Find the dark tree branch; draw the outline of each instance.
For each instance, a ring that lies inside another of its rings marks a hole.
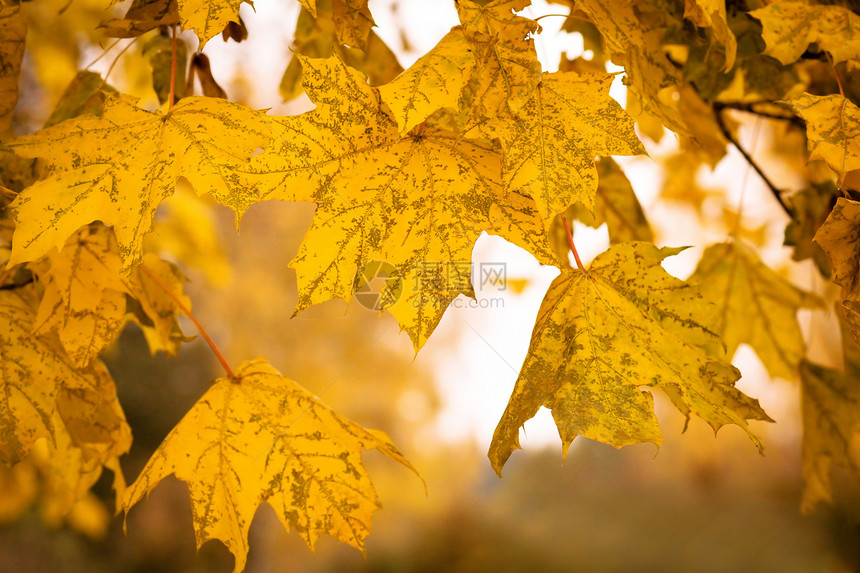
[[[795,116],[787,112],[785,115],[781,114],[763,111],[756,109],[755,105],[760,105],[759,102],[748,103],[738,102],[714,102],[713,107],[716,113],[718,113],[725,109],[731,109],[744,112],[771,119],[787,121],[799,126],[803,125],[802,121]],[[760,102],[763,103],[773,103],[771,102]]]
[[[769,189],[787,215],[793,219],[793,214],[791,210],[784,201],[779,190],[749,154],[733,136],[724,121],[720,109],[714,106],[715,117],[720,130],[724,136],[741,154],[748,163],[756,172]]]

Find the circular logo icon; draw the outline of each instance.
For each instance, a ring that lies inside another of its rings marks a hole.
[[[391,307],[399,301],[403,291],[403,281],[394,265],[386,261],[373,260],[364,264],[356,274],[354,281],[354,296],[360,305],[368,309],[376,311],[383,311]]]

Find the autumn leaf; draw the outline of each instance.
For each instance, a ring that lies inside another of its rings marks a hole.
[[[4,132],[10,128],[15,106],[18,100],[18,91],[19,77],[24,54],[25,40],[27,32],[27,21],[19,4],[8,5],[4,4],[0,9],[0,133]]]
[[[67,241],[62,251],[49,254],[50,271],[45,278],[49,279],[36,316],[36,334],[54,330],[58,331],[60,340],[73,363],[78,367],[83,367],[90,363],[118,334],[124,322],[127,289],[120,276],[121,260],[112,230],[101,225],[85,226]]]
[[[162,350],[169,355],[175,355],[180,344],[187,340],[182,333],[177,320],[179,315],[186,314],[177,302],[177,298],[187,310],[191,310],[191,301],[183,291],[183,284],[187,279],[176,266],[150,253],[143,255],[142,262],[128,278],[127,289],[132,294],[132,319],[141,327],[152,353]]]
[[[711,110],[691,86],[685,85],[682,72],[668,59],[663,51],[663,38],[665,30],[638,15],[634,4],[621,0],[578,0],[575,7],[586,14],[600,31],[607,49],[615,63],[624,66],[626,75],[625,83],[628,87],[628,112],[639,121],[650,123],[654,117],[659,118],[665,126],[686,139],[685,145],[706,151],[713,165],[723,156],[726,143],[722,137]]]
[[[575,204],[572,209],[571,217],[576,219],[593,228],[597,228],[606,223],[611,245],[627,241],[644,241],[653,242],[653,232],[629,180],[620,166],[612,158],[600,157],[597,163],[599,177],[594,212],[589,212],[579,204]]]
[[[364,49],[371,30],[375,23],[368,7],[368,0],[331,0],[331,16],[339,42],[360,49]],[[318,12],[320,2],[316,2]]]
[[[830,277],[830,263],[819,244],[813,242],[814,236],[834,207],[839,194],[835,185],[831,180],[823,183],[812,182],[809,187],[786,196],[786,202],[792,211],[792,221],[786,226],[785,233],[784,245],[793,247],[792,260],[799,261],[812,258],[823,276]]]
[[[587,271],[568,269],[552,282],[539,311],[529,350],[509,402],[495,432],[488,456],[498,475],[512,452],[519,447],[519,428],[543,406],[552,410],[565,452],[578,434],[616,447],[643,442],[662,443],[662,436],[653,409],[652,388],[663,389],[682,412],[697,414],[716,430],[728,423],[739,425],[761,449],[761,442],[748,427],[746,419],[770,420],[757,403],[733,386],[740,374],[733,366],[719,357],[721,341],[711,328],[715,308],[706,302],[691,286],[667,274],[660,266],[662,260],[684,249],[657,248],[646,242],[617,244],[595,258]]]
[[[185,176],[199,194],[210,193],[219,203],[229,206],[240,216],[257,199],[239,184],[232,170],[247,161],[256,149],[268,145],[269,128],[261,114],[238,104],[210,98],[185,98],[166,114],[148,112],[134,106],[128,97],[114,97],[107,100],[102,117],[81,116],[16,140],[8,144],[19,156],[44,158],[52,173],[22,192],[10,206],[16,225],[10,264],[32,261],[45,255],[54,247],[61,249],[66,240],[82,226],[97,220],[114,227],[126,273],[139,261],[143,238],[151,227],[155,211],[162,200],[172,195],[177,177]]]
[[[317,202],[315,220],[290,266],[296,270],[299,292],[297,311],[334,298],[351,299],[355,287],[354,280],[365,263],[380,259],[395,266],[407,286],[398,305],[391,310],[419,349],[440,320],[448,304],[461,293],[472,294],[469,264],[475,239],[485,230],[500,232],[515,243],[535,239],[534,231],[509,226],[504,212],[493,208],[510,200],[499,183],[501,168],[499,153],[489,144],[472,142],[429,123],[423,132],[401,137],[397,124],[380,109],[379,94],[339,59],[303,59],[305,89],[318,108],[300,116],[274,119],[280,145],[254,158],[247,171],[247,186],[258,189],[261,198]]]
[[[818,96],[806,93],[785,103],[806,122],[810,159],[822,159],[838,174],[840,184],[847,173],[860,168],[860,109],[851,101],[840,95]]]
[[[857,380],[860,375],[860,350],[855,339],[848,335],[845,322],[846,316],[837,310],[842,329],[843,368],[837,371],[805,360],[801,365],[801,409],[803,424],[802,453],[804,483],[802,505],[803,512],[809,512],[821,501],[832,503],[831,469],[835,466],[852,471],[860,476],[860,458],[857,454],[856,446],[860,430],[860,385]]]
[[[316,16],[305,8],[299,13],[293,39],[293,51],[306,57],[323,58],[337,54],[350,66],[364,73],[371,85],[384,84],[392,80],[403,71],[394,53],[374,31],[370,30],[362,49],[342,44],[337,36],[330,5],[320,5]],[[302,69],[300,59],[293,55],[284,73],[279,87],[283,100],[290,100],[302,94]]]
[[[117,94],[116,90],[105,82],[99,74],[87,71],[81,71],[70,83],[62,95],[46,123],[44,127],[50,127],[68,119],[87,114],[98,116],[103,115],[105,103],[111,94]]]
[[[857,415],[860,404],[860,388],[856,383],[857,371],[850,375],[805,361],[801,368],[802,394],[802,411],[804,432],[802,445],[804,490],[802,504],[804,511],[809,512],[819,501],[832,502],[831,469],[834,465],[860,472],[860,462],[852,452],[851,447],[860,431],[860,420]]]
[[[860,344],[860,279],[860,261],[858,261],[857,253],[860,246],[860,203],[840,196],[830,214],[815,235],[814,240],[823,250],[831,262],[831,280],[842,288],[842,309],[844,313],[845,325],[858,344]]]
[[[123,17],[102,21],[100,27],[104,28],[105,35],[109,37],[128,38],[136,37],[161,26],[168,26],[180,23],[178,4],[176,0],[134,0]]]
[[[89,494],[89,490],[98,480],[105,467],[114,473],[113,483],[117,499],[117,510],[125,484],[119,464],[119,457],[129,451],[132,441],[131,430],[127,424],[123,410],[117,398],[115,384],[103,362],[96,361],[87,369],[86,386],[76,387],[62,387],[58,389],[55,414],[58,431],[55,443],[47,445],[46,451],[38,449],[34,452],[34,460],[45,476],[45,488],[50,499],[51,511],[63,517],[74,509],[75,505]]]
[[[819,244],[831,260],[832,266],[831,280],[838,285],[843,287],[845,292],[854,292],[860,285],[859,277],[860,271],[860,261],[857,257],[857,253],[860,248],[860,203],[843,197],[839,197],[831,212],[814,237],[814,241]]]
[[[528,193],[535,201],[547,228],[556,215],[578,201],[588,210],[593,210],[598,181],[598,171],[594,161],[596,155],[631,155],[645,152],[634,131],[632,120],[608,94],[612,77],[605,74],[580,74],[569,72],[543,75],[540,83],[511,121],[491,121],[487,130],[501,141],[504,152],[503,178],[506,187]]]
[[[186,42],[180,38],[174,39],[159,34],[154,36],[142,45],[141,49],[143,57],[147,60],[152,70],[152,86],[161,104],[167,103],[172,90],[175,102],[186,96],[186,82],[176,81],[176,77],[181,78],[186,77],[187,64],[188,60]]]
[[[725,61],[724,70],[729,70],[734,66],[737,50],[737,39],[728,25],[726,11],[726,3],[721,0],[685,0],[684,17],[690,20],[700,27],[712,28],[715,38],[725,47]]]
[[[381,99],[392,110],[400,132],[405,133],[424,121],[436,110],[447,107],[456,108],[462,91],[469,79],[474,67],[474,59],[461,29],[455,27],[432,49],[418,60],[407,70],[392,81],[380,87],[379,92]]]
[[[4,365],[0,379],[2,390],[0,402],[0,460],[7,464],[14,463],[24,458],[37,440],[43,437],[56,446],[58,434],[63,429],[57,426],[55,418],[57,393],[61,389],[69,390],[90,388],[99,385],[92,378],[92,374],[76,369],[71,363],[57,340],[49,336],[34,336],[35,314],[27,300],[17,292],[2,290],[0,294],[0,318],[6,326],[0,330],[0,352]]]
[[[317,16],[316,0],[298,0],[302,7],[306,10],[316,19]]]
[[[494,117],[510,112],[516,112],[526,102],[541,79],[541,66],[535,51],[533,37],[541,29],[536,21],[518,16],[513,12],[521,10],[530,4],[530,0],[494,0],[482,5],[472,0],[459,0],[456,4],[458,14],[466,39],[471,43],[477,71],[478,85],[475,102],[487,117]]]
[[[243,0],[178,0],[178,7],[181,25],[183,30],[193,30],[200,40],[201,48],[212,38],[220,34],[230,21],[238,22],[239,16],[239,7]]]
[[[733,356],[739,345],[745,343],[753,348],[771,376],[791,380],[797,376],[797,369],[805,353],[805,346],[797,315],[799,308],[820,308],[821,302],[817,297],[799,289],[765,265],[752,250],[737,242],[727,242],[712,245],[705,250],[694,274],[688,279],[706,299],[714,303],[719,309],[713,331],[721,336],[726,346],[727,356]]]
[[[783,64],[788,65],[798,60],[811,44],[816,43],[820,49],[830,53],[835,63],[860,57],[860,40],[856,31],[860,26],[860,17],[846,7],[835,5],[831,6],[792,1],[778,1],[748,13],[762,22],[762,36],[767,45],[766,54],[775,58]]]
[[[371,514],[380,506],[375,490],[361,462],[361,451],[375,449],[412,470],[416,471],[383,433],[366,429],[335,413],[294,381],[284,378],[262,358],[241,364],[234,379],[220,378],[167,436],[122,500],[126,512],[171,473],[189,485],[198,548],[209,539],[221,539],[235,557],[235,572],[243,570],[248,550],[248,529],[259,504],[268,502],[287,529],[294,528],[312,548],[322,533],[361,549],[370,530]]]

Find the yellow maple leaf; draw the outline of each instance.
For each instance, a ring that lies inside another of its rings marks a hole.
[[[172,474],[189,484],[198,547],[210,539],[221,539],[235,556],[235,572],[243,570],[248,549],[248,529],[259,504],[268,502],[286,528],[294,528],[312,548],[322,533],[361,549],[370,530],[371,515],[380,506],[373,485],[361,462],[361,451],[375,449],[412,470],[416,471],[383,433],[366,429],[332,411],[297,383],[284,377],[262,359],[241,364],[234,379],[219,378],[170,433],[126,493],[122,503],[126,511],[148,494],[164,477]]]
[[[843,288],[845,292],[854,292],[860,285],[860,261],[857,256],[860,245],[860,202],[839,196],[831,212],[816,233],[813,240],[820,245],[831,260],[832,265],[830,278],[835,283]]]
[[[685,10],[684,17],[690,20],[700,27],[712,27],[715,38],[725,47],[725,60],[724,70],[729,70],[733,67],[737,51],[737,39],[728,25],[726,11],[726,3],[721,0],[685,0]]]
[[[792,260],[799,261],[812,258],[823,277],[831,276],[830,262],[819,244],[813,242],[813,237],[828,216],[838,197],[839,193],[833,181],[828,180],[821,183],[811,182],[807,188],[786,195],[785,199],[791,210],[792,220],[786,227],[784,237],[784,245],[793,247]]]
[[[302,7],[309,12],[315,18],[317,17],[316,0],[298,0]]]
[[[112,230],[101,225],[91,225],[83,228],[69,239],[62,251],[49,254],[50,270],[44,278],[49,280],[37,313],[35,335],[56,329],[63,346],[74,364],[81,368],[90,363],[118,334],[124,322],[127,289],[120,276],[121,260]]]
[[[335,24],[332,18],[331,5],[320,5],[316,16],[305,8],[299,13],[293,38],[294,51],[304,56],[317,58],[328,57],[336,53],[352,67],[364,73],[372,86],[384,84],[392,80],[403,71],[396,56],[380,37],[371,29],[362,49],[342,44],[338,39]],[[292,57],[284,73],[279,87],[282,97],[287,101],[302,94],[302,68],[299,58]]]
[[[485,116],[494,117],[510,111],[515,112],[528,100],[541,78],[541,66],[535,51],[533,36],[541,30],[536,21],[518,16],[513,12],[521,10],[530,4],[530,0],[494,0],[485,4],[469,0],[461,0],[456,3],[459,18],[466,38],[472,45],[477,70],[478,86],[475,101]]]
[[[831,469],[834,465],[852,470],[860,475],[860,460],[854,452],[860,433],[860,388],[856,382],[860,373],[856,364],[850,371],[842,372],[805,361],[800,365],[803,430],[802,451],[804,484],[802,502],[803,512],[810,512],[819,501],[832,502]]]
[[[727,349],[727,356],[732,357],[740,344],[744,342],[753,348],[771,376],[791,380],[797,376],[797,368],[805,353],[805,346],[797,315],[799,308],[818,308],[822,303],[817,297],[796,287],[765,265],[754,252],[735,241],[712,245],[705,250],[694,274],[688,279],[706,299],[716,304],[719,310],[713,330],[722,337]]]
[[[56,520],[66,517],[80,501],[86,499],[92,486],[97,482],[106,467],[114,473],[114,486],[118,511],[125,484],[118,459],[129,450],[132,442],[131,431],[117,397],[115,384],[104,364],[95,360],[85,371],[87,385],[78,387],[62,387],[58,389],[54,414],[55,426],[58,430],[55,441],[34,447],[33,460],[44,476],[43,514],[47,512],[54,514]]]
[[[405,133],[424,121],[436,110],[447,107],[456,108],[462,91],[469,79],[475,64],[467,42],[461,28],[455,27],[426,54],[419,59],[407,70],[392,81],[379,88],[379,93],[383,102],[391,108],[401,133]]]
[[[860,345],[860,261],[858,261],[857,253],[860,246],[860,203],[840,196],[827,218],[816,233],[813,240],[820,246],[830,260],[831,271],[830,278],[836,284],[842,287],[842,309],[844,316],[843,328],[848,330],[856,342]]]
[[[62,95],[46,123],[44,127],[49,127],[71,118],[86,114],[90,114],[98,116],[102,115],[105,102],[109,95],[117,93],[115,89],[109,85],[105,81],[99,74],[88,71],[80,71],[70,83]]]
[[[507,407],[495,431],[488,456],[498,475],[512,452],[519,447],[519,428],[543,406],[551,409],[566,453],[571,441],[579,434],[617,447],[642,442],[661,443],[662,437],[653,409],[652,388],[663,389],[684,414],[693,413],[707,421],[715,430],[728,423],[739,425],[761,449],[761,443],[747,425],[746,419],[770,420],[757,403],[733,386],[741,373],[716,355],[722,344],[710,327],[715,309],[690,286],[664,272],[660,261],[684,249],[658,248],[642,241],[615,245],[595,258],[587,272],[571,269],[564,271],[550,286],[539,311],[528,353]]]
[[[165,292],[165,288],[181,301],[183,306],[190,311],[191,301],[183,291],[183,284],[187,279],[176,266],[153,254],[147,253],[140,264],[128,278],[127,289],[135,299],[131,302],[138,304],[139,308],[133,306],[131,319],[139,325],[143,331],[152,353],[162,350],[169,355],[175,355],[181,342],[189,340],[182,335],[177,319],[179,315],[186,313],[170,295]]]
[[[806,93],[785,103],[806,122],[810,159],[822,159],[839,175],[840,186],[847,173],[860,168],[860,109],[851,101],[840,95],[818,96]]]
[[[692,87],[685,84],[682,72],[668,59],[663,51],[663,37],[666,29],[652,24],[637,13],[637,5],[623,0],[578,0],[575,7],[586,14],[600,31],[605,44],[615,63],[624,66],[628,91],[628,111],[638,120],[642,119],[646,125],[652,122],[654,117],[659,118],[668,128],[691,141],[708,152],[714,165],[724,153],[725,143],[714,120],[713,112]],[[649,131],[656,130],[651,125]]]
[[[42,157],[51,168],[50,175],[23,191],[9,207],[17,224],[13,241],[11,265],[34,260],[46,255],[53,247],[61,249],[67,239],[81,227],[97,220],[114,227],[126,273],[139,261],[143,238],[150,229],[155,211],[162,200],[173,194],[176,179],[181,175],[190,181],[198,194],[209,193],[221,204],[230,206],[239,216],[258,199],[241,186],[232,169],[246,162],[255,150],[268,145],[269,127],[262,114],[243,106],[218,99],[193,97],[183,99],[166,114],[148,112],[138,108],[126,97],[113,97],[106,102],[103,115],[78,117],[13,141],[8,146],[22,157]]]
[[[835,466],[851,471],[856,475],[860,475],[860,456],[856,447],[860,439],[860,386],[857,382],[860,375],[860,348],[855,337],[849,336],[846,322],[848,314],[837,311],[842,332],[843,366],[839,371],[806,361],[801,364],[801,408],[803,425],[802,454],[804,484],[802,502],[803,512],[809,512],[821,501],[832,503],[831,467]]]
[[[423,131],[402,137],[396,123],[380,109],[379,93],[368,85],[358,72],[345,65],[339,58],[313,59],[301,57],[306,91],[319,107],[301,116],[276,118],[273,122],[279,145],[253,159],[245,173],[249,188],[258,188],[261,198],[317,202],[315,220],[290,266],[296,270],[299,292],[297,311],[334,298],[350,300],[356,287],[354,280],[365,264],[378,259],[393,264],[404,283],[404,295],[393,312],[418,349],[424,344],[449,304],[459,293],[472,294],[469,266],[473,244],[483,230],[494,231],[519,244],[541,240],[525,222],[512,223],[513,215],[499,207],[513,200],[500,184],[501,160],[493,145],[465,140],[458,134],[435,127],[430,121]]]
[[[102,21],[99,27],[104,29],[105,35],[109,37],[128,38],[137,37],[160,26],[168,26],[180,23],[179,11],[176,0],[134,0],[123,17]]]
[[[19,77],[24,54],[25,40],[27,32],[27,21],[19,5],[8,5],[4,4],[0,9],[0,133],[4,132],[9,129],[14,111],[18,98],[18,89]]]
[[[243,0],[178,0],[178,7],[181,25],[184,30],[193,30],[200,40],[201,49],[212,37],[220,34],[230,21],[238,23],[239,15],[239,7]]]
[[[0,386],[3,390],[0,400],[0,460],[8,464],[14,463],[24,458],[38,438],[45,438],[56,447],[59,434],[64,430],[56,421],[57,395],[60,391],[72,392],[100,386],[91,370],[79,370],[72,365],[56,338],[51,336],[36,336],[32,334],[35,324],[35,314],[25,295],[26,288],[13,291],[0,291],[0,318],[6,326],[0,330],[0,351],[5,365],[0,376]]]
[[[336,33],[340,43],[355,47],[364,50],[371,29],[375,24],[368,6],[368,0],[331,0],[331,14]]]
[[[631,155],[645,152],[633,128],[633,122],[619,104],[608,95],[612,77],[604,74],[565,72],[545,74],[529,99],[514,114],[514,120],[497,120],[489,122],[486,129],[501,141],[504,152],[503,179],[507,187],[525,192],[535,200],[544,223],[548,227],[557,214],[576,202],[582,203],[587,210],[593,210],[595,194],[598,186],[598,171],[594,161],[597,155]]]
[[[806,51],[810,44],[815,43],[823,50],[829,52],[836,63],[860,57],[860,36],[856,33],[860,25],[860,17],[847,8],[836,5],[829,6],[792,1],[778,1],[749,13],[762,22],[762,35],[767,47],[764,53],[773,57],[786,65],[793,63]]]

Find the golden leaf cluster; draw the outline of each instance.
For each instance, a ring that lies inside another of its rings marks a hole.
[[[299,292],[296,313],[332,299],[352,300],[368,268],[388,268],[386,307],[420,351],[455,297],[476,295],[468,263],[481,233],[498,235],[560,271],[544,297],[516,385],[490,445],[489,457],[497,474],[519,444],[519,430],[542,406],[551,409],[565,452],[578,435],[618,446],[664,440],[654,409],[654,392],[660,390],[687,419],[694,414],[714,428],[736,424],[762,449],[755,421],[772,421],[756,401],[735,387],[741,373],[730,362],[741,343],[752,347],[772,377],[802,381],[805,506],[831,499],[830,466],[860,469],[850,445],[860,433],[860,382],[855,343],[860,343],[860,205],[854,185],[860,170],[860,84],[852,79],[860,63],[857,13],[841,6],[781,0],[747,13],[713,0],[555,0],[571,8],[564,30],[581,34],[591,55],[561,61],[558,72],[546,72],[534,48],[541,26],[522,12],[530,0],[455,1],[459,23],[405,71],[377,33],[367,0],[301,0],[291,59],[279,87],[285,100],[305,92],[315,109],[297,115],[277,116],[229,101],[202,53],[190,58],[175,29],[194,31],[202,46],[216,36],[241,42],[248,34],[234,0],[135,0],[124,14],[105,12],[96,36],[143,39],[161,109],[146,109],[90,71],[78,72],[42,129],[24,136],[11,133],[27,35],[27,6],[12,4],[0,9],[0,208],[0,301],[3,398],[0,402],[0,472],[44,474],[44,494],[64,516],[83,500],[104,467],[114,472],[118,499],[127,512],[170,473],[189,484],[198,545],[219,538],[235,556],[237,572],[246,564],[249,525],[259,505],[269,503],[282,523],[312,546],[323,533],[362,549],[379,499],[360,456],[371,448],[413,470],[388,437],[339,415],[261,358],[231,369],[210,340],[226,370],[170,433],[134,483],[126,489],[118,460],[132,441],[110,374],[98,358],[130,321],[141,327],[151,350],[175,354],[185,339],[176,319],[192,312],[181,269],[158,255],[167,251],[183,264],[203,257],[212,280],[228,272],[205,222],[189,206],[194,193],[234,210],[237,225],[250,206],[272,200],[314,203],[315,216],[293,261]],[[721,162],[730,144],[738,147],[790,219],[785,236],[796,260],[814,257],[822,274],[843,288],[845,371],[827,369],[810,361],[796,313],[827,306],[762,261],[740,211],[724,212],[729,237],[707,248],[688,282],[666,273],[662,262],[685,248],[663,246],[617,156],[640,156],[668,130],[677,135],[679,147],[661,194],[666,202],[682,202],[702,217],[711,193],[698,187],[697,170]],[[805,188],[779,189],[740,143],[738,126],[753,117],[766,122],[793,149]],[[607,226],[611,246],[586,266],[580,260],[568,225],[573,218],[593,227]],[[609,62],[622,67],[626,106],[610,97]],[[157,239],[149,234],[164,201],[174,222]],[[27,40],[36,62],[44,43]]]

